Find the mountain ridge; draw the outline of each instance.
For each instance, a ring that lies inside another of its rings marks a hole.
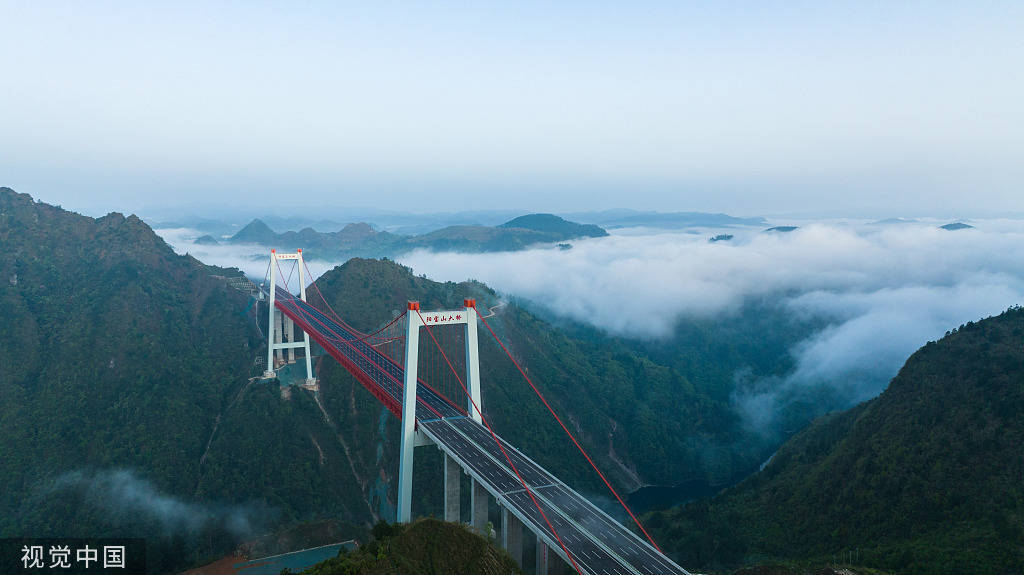
[[[178,255],[138,217],[113,213],[95,219],[65,211],[5,188],[0,190],[0,242],[6,247],[0,259],[0,302],[7,316],[0,324],[0,474],[0,533],[4,536],[146,536],[149,568],[161,572],[180,569],[208,554],[230,551],[239,538],[258,530],[318,513],[331,513],[348,522],[369,522],[371,515],[361,495],[337,487],[354,484],[346,465],[328,465],[318,474],[299,473],[317,461],[317,436],[329,461],[343,461],[342,449],[328,442],[314,400],[299,395],[283,403],[278,390],[246,381],[259,368],[252,363],[262,342],[248,297],[217,278],[242,272],[204,265],[188,255]]]
[[[419,235],[401,235],[375,229],[366,222],[349,223],[336,232],[319,232],[309,227],[297,231],[275,232],[259,218],[255,219],[225,241],[238,244],[255,244],[270,247],[303,245],[309,257],[390,257],[416,249],[428,249],[438,251],[484,252],[521,250],[541,243],[553,243],[582,238],[608,236],[607,231],[595,225],[571,222],[551,214],[531,214],[515,218],[497,226],[469,225],[451,225]]]
[[[883,394],[850,410],[825,416],[787,442],[760,472],[714,498],[650,516],[650,524],[666,546],[691,565],[730,565],[757,558],[825,558],[839,552],[860,548],[865,564],[904,573],[1005,573],[1024,568],[1024,436],[1024,346],[1024,310],[1016,306],[999,315],[966,324],[914,352]]]

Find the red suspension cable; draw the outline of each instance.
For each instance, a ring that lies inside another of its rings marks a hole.
[[[307,273],[310,278],[311,284],[316,291],[334,320],[347,329],[349,329],[356,333],[364,333],[359,330],[357,330],[342,319],[326,300],[315,281],[312,279],[312,275],[303,258],[303,265]]]
[[[649,534],[603,474],[598,468],[591,458],[553,409],[546,399],[498,337],[483,317],[480,319],[499,345],[523,376],[530,386],[575,445],[614,496],[653,546],[660,552],[660,548]]]
[[[282,302],[281,306],[286,306],[285,301],[290,301],[292,311],[307,321],[311,327],[313,324],[307,320],[312,319],[325,328],[336,337],[338,342],[346,344],[367,361],[376,367],[386,376],[396,383],[400,387],[404,387],[404,382],[400,382],[385,369],[370,358],[356,347],[352,342],[357,340],[347,339],[343,338],[318,318],[304,312],[301,307],[294,303],[294,296],[289,300],[277,300]],[[442,416],[439,412],[422,399],[418,398],[418,402],[426,407],[440,418]]]
[[[317,322],[335,336],[337,342],[346,344],[362,357],[379,369],[400,387],[404,387],[404,382],[399,381],[382,367],[352,344],[356,342],[365,340],[369,335],[358,338],[344,338],[318,318],[304,312],[301,307],[296,304],[296,300],[293,294],[289,293],[290,299],[278,300],[283,306],[287,302],[291,303],[294,313],[305,319],[310,318]],[[422,378],[418,378],[417,382],[433,392],[459,412],[466,413],[465,409],[461,408],[431,386]],[[440,413],[422,399],[417,400],[440,418]],[[405,316],[405,312],[394,318],[384,329],[395,324]],[[385,359],[389,359],[385,354],[380,355]]]
[[[441,350],[442,355],[469,399],[475,411],[481,418],[493,439],[505,457],[520,483],[523,487],[542,516],[568,558],[579,575],[582,575],[582,571],[567,548],[538,502],[533,492],[525,482],[512,460],[473,398],[443,351]],[[416,312],[423,326],[436,346],[441,349],[430,328],[424,320],[418,308]]]
[[[290,292],[290,282],[292,275],[295,271],[298,265],[297,259],[291,268],[288,276],[285,282],[285,286]]]
[[[271,263],[272,262],[268,261],[268,265],[265,273],[265,277],[263,279],[264,282],[267,282],[269,279],[269,274],[271,267]]]

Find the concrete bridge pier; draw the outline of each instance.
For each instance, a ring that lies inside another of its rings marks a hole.
[[[517,563],[522,567],[522,523],[518,518],[505,507],[501,507],[501,516],[502,546]]]
[[[285,315],[279,310],[273,310],[274,316],[274,324],[272,328],[274,341],[275,344],[282,344],[282,338],[284,321]],[[275,358],[275,362],[271,369],[275,369],[284,363],[284,359],[283,350],[279,348],[274,350]]]
[[[285,316],[285,330],[288,343],[295,343],[295,325],[293,320],[289,317]],[[289,364],[295,364],[295,347],[290,347],[287,351]]]
[[[535,568],[535,575],[562,575],[566,573],[567,563],[546,544],[539,536],[537,539]]]
[[[461,475],[461,469],[458,463],[450,455],[444,454],[444,520],[450,522],[461,522],[461,516],[460,501],[461,493],[460,489]]]
[[[537,538],[536,549],[535,574],[538,575],[548,575],[549,557],[550,552],[546,544],[539,537]]]
[[[487,536],[491,535],[487,531],[489,494],[485,487],[474,479],[472,480],[471,503],[471,525],[482,533]]]

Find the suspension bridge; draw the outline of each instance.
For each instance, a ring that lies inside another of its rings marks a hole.
[[[310,361],[310,338],[321,346],[402,422],[399,474],[397,521],[411,521],[414,448],[433,444],[444,453],[444,518],[449,521],[461,521],[460,494],[462,472],[470,476],[470,524],[483,531],[488,522],[489,497],[496,499],[501,509],[500,539],[505,549],[522,565],[523,527],[537,536],[536,573],[545,575],[568,566],[578,574],[611,575],[690,574],[666,557],[505,346],[483,316],[477,313],[475,300],[467,299],[458,310],[421,311],[418,302],[409,302],[406,310],[376,332],[362,333],[338,316],[312,283],[324,305],[322,310],[307,303],[306,278],[310,277],[301,253],[272,253],[264,295],[270,304],[266,377],[275,377],[274,368],[284,362],[285,351],[293,363],[295,350],[304,349],[308,384],[316,383]],[[483,326],[494,339],[636,525],[642,537],[622,525],[499,436],[483,414],[478,353],[478,324]],[[286,286],[298,269],[299,297]],[[280,262],[292,262],[292,271],[285,279]],[[308,336],[296,341],[294,326]],[[445,353],[461,347],[463,353]]]

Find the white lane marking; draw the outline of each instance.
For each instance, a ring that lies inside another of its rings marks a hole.
[[[592,534],[575,520],[559,506],[555,504],[541,493],[535,491],[531,488],[536,498],[545,504],[557,514],[562,516],[565,520],[579,532],[587,534],[591,542],[603,551],[612,559],[635,575],[642,575],[639,570],[634,567],[625,559]],[[512,473],[494,455],[482,447],[465,432],[449,422],[451,426],[456,432],[465,437],[467,441],[476,445],[479,451],[486,457],[490,459],[506,473]],[[501,444],[506,443],[498,437]],[[540,466],[530,461],[536,467]]]
[[[448,454],[464,465],[463,466],[471,476],[477,475],[477,478],[484,479],[478,473],[477,469],[469,464],[469,460],[462,454],[456,451]],[[521,511],[526,519],[536,527],[535,533],[543,533],[549,537],[549,530],[543,526],[529,513]],[[593,568],[576,553],[569,551],[575,558],[575,561],[582,570],[588,573],[596,573],[596,570]],[[499,501],[503,500],[510,506],[516,506],[514,502],[500,495],[500,490],[495,488],[492,492]],[[441,420],[437,423],[446,425],[454,432],[462,436],[454,427],[451,421],[445,420]],[[436,437],[440,439],[441,435],[431,425],[427,429]],[[493,460],[490,456],[479,447],[473,444],[478,452]],[[439,445],[451,448],[451,446],[446,443],[440,440]],[[550,547],[554,549],[554,541],[551,541]],[[488,483],[484,482],[482,484],[486,487]],[[500,469],[504,470],[504,466]]]
[[[648,542],[641,539],[638,535],[627,529],[621,524],[611,519],[604,511],[597,507],[570,488],[567,485],[517,449],[503,440],[501,441],[511,456],[532,465],[541,473],[551,477],[554,482],[562,489],[562,493],[571,500],[575,497],[584,502],[584,507],[596,511],[595,515],[601,518],[602,522],[624,537],[626,541],[632,542],[635,548],[641,549],[644,555],[635,555],[641,559],[646,555],[661,571],[676,572],[685,575],[689,575],[688,571],[655,550]],[[471,425],[470,429],[477,429]]]

